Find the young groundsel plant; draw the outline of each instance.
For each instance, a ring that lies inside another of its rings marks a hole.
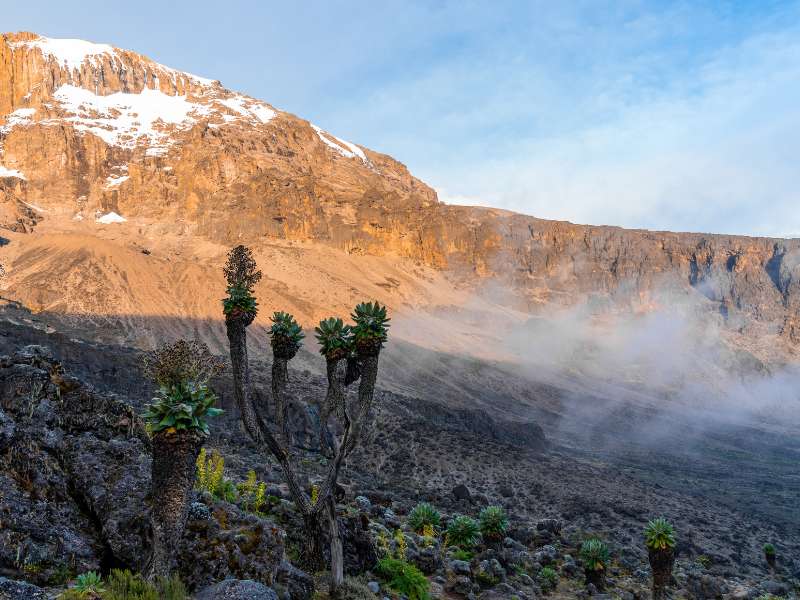
[[[648,549],[657,550],[665,550],[673,548],[676,544],[675,534],[673,526],[663,516],[650,521],[647,525],[644,532],[645,538],[645,543]]]
[[[438,510],[428,502],[423,502],[416,505],[409,514],[408,523],[412,530],[421,535],[426,527],[430,527],[434,531],[440,527],[441,520],[441,516]]]
[[[478,522],[474,519],[468,516],[462,515],[456,515],[449,523],[446,532],[446,543],[451,546],[456,546],[463,549],[468,550],[475,546],[479,538],[480,530]]]

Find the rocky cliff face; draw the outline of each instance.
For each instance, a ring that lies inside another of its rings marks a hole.
[[[190,233],[223,245],[270,240],[314,241],[353,254],[400,256],[444,272],[458,285],[473,289],[494,281],[512,291],[503,301],[529,313],[586,302],[596,310],[647,310],[678,295],[689,296],[735,331],[752,336],[775,335],[793,347],[800,340],[799,297],[800,241],[727,236],[634,231],[547,221],[497,210],[450,206],[438,202],[435,192],[392,158],[337,138],[306,121],[254,99],[225,89],[220,83],[176,71],[137,54],[109,46],[78,41],[45,39],[31,33],[2,35],[0,47],[0,227],[19,232],[31,232],[40,220],[77,220],[110,224],[127,220],[139,227],[158,223],[166,233]]]

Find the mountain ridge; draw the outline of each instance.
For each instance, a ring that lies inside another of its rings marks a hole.
[[[219,82],[182,73],[130,51],[73,40],[59,41],[24,32],[0,37],[0,129],[0,225],[13,243],[0,249],[10,267],[6,288],[13,298],[44,311],[51,307],[34,297],[33,289],[48,289],[45,252],[34,238],[60,233],[83,235],[87,247],[104,238],[123,245],[146,245],[193,256],[205,245],[215,249],[198,255],[218,262],[226,247],[238,243],[273,249],[291,244],[319,245],[351,257],[356,270],[361,256],[383,257],[413,274],[417,264],[441,274],[448,295],[462,289],[486,297],[486,289],[503,289],[489,300],[500,308],[534,316],[585,305],[594,313],[645,314],[686,300],[747,345],[767,339],[786,356],[793,357],[800,339],[800,240],[693,233],[658,232],[548,221],[499,209],[448,205],[440,202],[434,190],[389,156],[340,139],[299,117],[223,87]],[[370,293],[402,311],[431,311],[452,303],[461,311],[465,303],[431,299],[427,306],[397,297],[390,282]],[[80,244],[70,243],[73,269],[91,270]],[[24,257],[25,272],[15,276],[14,261]],[[65,298],[81,295],[78,288],[59,294]],[[57,284],[66,285],[70,273],[62,273]],[[59,310],[70,311],[76,307],[60,303]],[[316,306],[308,315],[329,307]]]

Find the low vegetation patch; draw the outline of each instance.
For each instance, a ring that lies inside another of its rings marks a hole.
[[[421,571],[415,566],[405,561],[394,558],[386,557],[379,560],[376,571],[391,589],[405,596],[410,600],[429,600],[429,582]]]

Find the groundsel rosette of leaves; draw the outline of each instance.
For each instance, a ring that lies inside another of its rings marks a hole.
[[[320,345],[320,353],[328,359],[335,360],[348,357],[352,351],[353,337],[352,327],[349,325],[345,325],[341,318],[331,317],[327,319],[323,319],[315,329],[316,338]]]
[[[299,349],[305,336],[302,329],[293,316],[285,312],[276,311],[271,318],[272,324],[269,331],[271,338],[271,343],[274,351],[282,357],[292,358]]]
[[[586,570],[598,572],[605,570],[609,561],[609,552],[607,546],[600,539],[591,539],[584,542],[581,548],[580,555]]]
[[[673,548],[676,544],[674,529],[672,525],[663,517],[659,517],[650,521],[645,529],[645,543],[648,548],[654,550],[665,550]]]
[[[449,522],[446,532],[446,544],[459,547],[463,549],[469,549],[475,546],[478,540],[480,531],[478,522],[474,519],[465,515],[457,515]]]
[[[417,534],[422,534],[427,525],[432,531],[434,531],[440,527],[441,516],[438,510],[428,502],[423,502],[416,505],[409,515],[408,520],[409,525]]]
[[[223,410],[212,407],[216,401],[216,396],[205,383],[187,382],[172,385],[168,387],[162,386],[157,392],[144,417],[150,425],[150,430],[154,433],[170,429],[178,431],[187,430],[197,430],[208,436],[209,430],[206,418],[222,414]]]
[[[207,383],[210,378],[221,371],[222,365],[210,352],[205,344],[194,341],[178,340],[177,342],[163,346],[149,354],[145,359],[145,372],[160,386],[143,416],[152,432],[197,430],[207,435],[209,432],[207,418],[221,414],[223,410],[213,407],[217,397],[209,388]]]
[[[376,301],[357,304],[351,316],[355,324],[352,331],[356,350],[361,354],[368,356],[376,353],[381,349],[387,338],[390,319],[387,316],[387,309]]]
[[[482,510],[479,516],[479,522],[481,534],[486,541],[499,541],[504,538],[508,528],[508,520],[505,512],[501,506],[488,506]]]
[[[237,311],[255,316],[257,313],[257,302],[248,289],[240,286],[232,286],[227,289],[228,296],[222,300],[223,304],[223,311],[225,315],[232,315]]]

